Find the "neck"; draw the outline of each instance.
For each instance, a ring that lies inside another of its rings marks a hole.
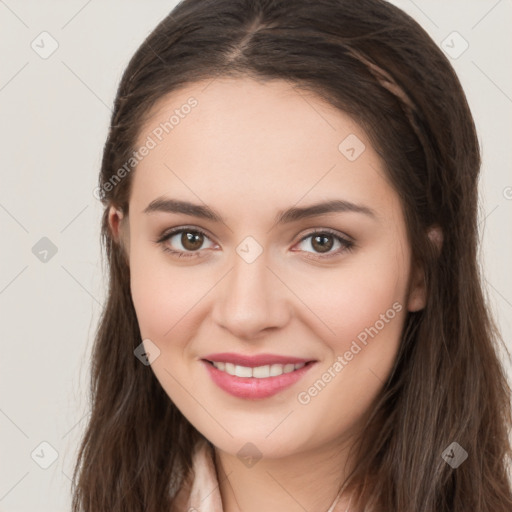
[[[349,445],[338,442],[330,443],[317,450],[298,453],[279,459],[262,458],[250,467],[245,466],[238,457],[215,448],[215,462],[224,512],[281,512],[285,510],[289,512],[319,511],[326,512],[336,500],[343,482],[349,470],[347,457]],[[350,497],[343,493],[330,512],[345,512],[348,506]]]

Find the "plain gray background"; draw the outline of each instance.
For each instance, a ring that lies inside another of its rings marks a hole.
[[[0,273],[1,344],[0,377],[0,512],[61,511],[70,510],[70,480],[78,443],[86,425],[89,360],[92,337],[105,296],[99,239],[101,204],[93,196],[116,88],[127,62],[140,43],[177,2],[157,0],[151,2],[119,0],[42,1],[0,0],[0,89],[1,149],[0,226],[2,243]],[[480,136],[483,157],[480,224],[482,244],[481,257],[490,301],[507,345],[511,348],[512,275],[509,269],[512,258],[512,226],[511,119],[512,108],[511,49],[512,2],[508,0],[476,0],[426,1],[396,0],[392,1],[415,18],[448,54],[466,92]],[[512,375],[510,361],[506,358],[507,371]],[[53,44],[59,47],[49,56]]]

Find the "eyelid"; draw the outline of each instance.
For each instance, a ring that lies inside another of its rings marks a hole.
[[[329,234],[335,237],[340,238],[346,241],[346,242],[355,243],[355,239],[349,235],[330,228],[315,228],[304,235],[302,237],[299,241],[303,241],[304,239],[316,234]]]
[[[155,242],[160,243],[181,232],[186,231],[196,232],[202,234],[212,240],[212,236],[205,230],[196,226],[188,225],[181,226],[165,230],[162,233]]]

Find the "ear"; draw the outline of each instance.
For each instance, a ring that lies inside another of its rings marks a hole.
[[[119,246],[122,254],[127,265],[129,266],[129,253],[130,237],[128,219],[128,215],[125,216],[122,210],[114,206],[110,206],[108,216],[108,223],[112,237]]]
[[[415,312],[424,308],[426,304],[426,287],[424,270],[420,264],[416,262],[412,265],[411,273],[407,309],[411,312]],[[427,230],[427,235],[433,245],[438,255],[440,254],[443,240],[443,234],[441,228],[438,226],[433,226]]]
[[[423,268],[418,263],[414,263],[411,271],[407,309],[411,312],[415,312],[424,308],[426,303],[426,288]]]
[[[121,231],[122,225],[121,227],[123,216],[123,212],[119,209],[114,206],[110,206],[108,216],[108,221],[111,233],[114,240],[119,243],[121,240],[121,235],[122,237]]]

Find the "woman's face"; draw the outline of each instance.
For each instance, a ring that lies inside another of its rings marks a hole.
[[[422,277],[410,267],[411,254],[399,197],[387,181],[384,166],[362,129],[349,117],[313,95],[293,88],[284,80],[262,84],[248,79],[218,79],[189,86],[159,101],[137,142],[139,164],[133,174],[128,216],[122,219],[120,233],[126,241],[131,271],[131,289],[139,326],[153,371],[166,393],[192,424],[217,447],[232,454],[249,449],[272,459],[346,441],[355,431],[388,377],[396,356],[407,312],[424,307]],[[109,221],[116,236],[120,216],[111,208]],[[336,206],[327,212],[326,203]]]

